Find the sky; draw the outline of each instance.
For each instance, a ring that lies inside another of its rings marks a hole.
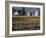
[[[35,8],[29,7],[25,7],[25,12],[29,12],[27,11],[35,13],[33,12],[37,11],[40,12],[40,8]],[[13,9],[20,10],[22,11],[22,7],[13,7]]]

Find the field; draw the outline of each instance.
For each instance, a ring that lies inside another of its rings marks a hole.
[[[12,27],[13,26],[12,30],[14,31],[27,30],[40,30],[40,16],[14,16],[11,18],[13,19],[12,22],[13,20],[12,25],[13,23]]]

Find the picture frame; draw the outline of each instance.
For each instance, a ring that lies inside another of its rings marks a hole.
[[[5,35],[6,37],[9,37],[9,36],[11,37],[12,36],[18,37],[18,36],[33,36],[33,35],[44,35],[45,34],[45,6],[44,3],[35,3],[35,2],[19,2],[19,1],[7,1],[5,3],[6,8],[5,9],[6,12],[5,12]],[[28,24],[29,22],[28,21],[30,21],[31,24],[34,24],[32,25],[33,26],[33,25],[38,25],[36,23],[38,23],[40,26],[39,27],[36,27],[34,28],[34,27],[31,28],[30,25]],[[22,10],[20,14],[19,13],[18,11],[17,12],[13,10],[18,10],[19,9],[19,10]],[[20,29],[19,29],[19,22],[21,22],[20,25],[22,25],[23,24],[23,26],[20,26]],[[21,14],[24,13],[23,8],[25,10],[25,14]],[[30,14],[29,12],[32,12],[32,14]],[[39,14],[37,14],[39,10]],[[15,21],[15,24],[14,23],[13,21]],[[31,11],[34,10],[34,12]],[[19,19],[19,20],[16,20],[16,19]],[[16,25],[16,26],[13,26],[13,25]],[[16,29],[13,28],[16,27]],[[33,13],[35,13],[34,15]],[[36,20],[38,20],[38,22]],[[16,21],[18,21],[18,22],[16,22]],[[18,27],[16,27],[18,25]],[[25,26],[25,28],[23,28]],[[30,28],[28,28],[29,26]],[[24,24],[27,23],[27,24]],[[16,8],[14,9],[14,8]],[[30,19],[32,19],[30,20]],[[24,20],[22,21],[22,20]],[[23,21],[25,21],[23,22]],[[31,22],[31,21],[33,21]],[[18,23],[16,24],[16,23]],[[21,27],[23,27],[21,28]],[[29,11],[30,10],[30,11]],[[36,11],[37,10],[37,11]],[[27,12],[28,12],[28,13]],[[15,20],[14,20],[15,19]],[[26,19],[27,19],[27,20]],[[28,19],[29,19],[29,20]],[[26,20],[26,21],[25,20]],[[28,21],[27,20],[28,20]],[[26,25],[26,26],[25,25]],[[23,28],[23,29],[22,29]],[[17,29],[17,30],[16,29]],[[19,29],[19,30],[18,29]]]

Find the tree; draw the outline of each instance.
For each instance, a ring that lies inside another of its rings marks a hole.
[[[19,10],[17,11],[19,14],[19,16],[22,11],[20,10]]]
[[[25,15],[25,8],[23,6],[23,11],[22,15]]]

